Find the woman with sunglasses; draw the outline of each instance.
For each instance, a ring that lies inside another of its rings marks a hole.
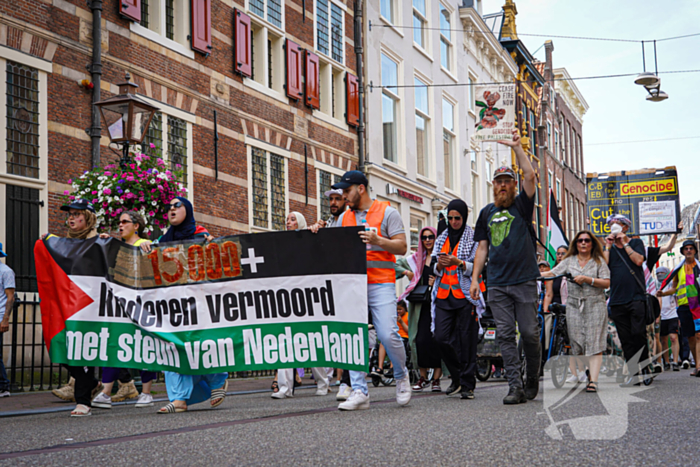
[[[577,233],[570,245],[567,253],[558,265],[550,271],[542,273],[545,278],[568,273],[572,275],[577,286],[569,284],[566,302],[566,319],[573,358],[577,360],[579,368],[587,366],[588,383],[586,392],[597,392],[599,374],[602,363],[602,352],[607,348],[607,332],[608,318],[605,291],[610,285],[610,272],[604,257],[602,243],[589,231],[584,230]]]
[[[102,375],[103,390],[92,400],[92,406],[105,409],[111,409],[113,402],[118,402],[139,397],[135,407],[140,408],[153,406],[153,399],[151,393],[151,388],[153,381],[158,376],[156,372],[141,370],[141,379],[143,386],[142,393],[139,395],[129,370],[122,368],[109,368],[103,368]],[[121,214],[119,221],[119,232],[122,241],[135,247],[139,247],[149,240],[142,238],[146,222],[139,212],[132,210]],[[120,388],[115,396],[111,397],[113,385],[118,378]],[[100,238],[106,239],[110,237],[107,233],[101,233]]]
[[[431,385],[433,392],[441,392],[440,379],[442,374],[440,354],[440,350],[431,333],[431,323],[432,319],[430,306],[431,302],[429,290],[423,301],[409,300],[408,311],[409,321],[408,326],[409,346],[411,353],[411,361],[418,365],[421,377],[411,389],[417,392]],[[410,282],[403,294],[399,297],[399,301],[407,299],[416,288],[432,288],[435,278],[432,268],[432,254],[437,234],[436,229],[432,227],[424,227],[419,234],[419,242],[417,251],[410,256],[397,261],[397,276],[408,278]],[[428,368],[434,368],[432,381],[427,380]]]
[[[210,404],[213,409],[223,403],[227,386],[228,373],[224,372],[202,375],[184,375],[166,370],[164,373],[167,392],[170,403],[157,410],[157,414],[165,414],[187,412],[188,406],[211,399]],[[194,218],[193,207],[189,200],[183,197],[176,197],[171,200],[168,218],[170,225],[166,233],[153,243],[179,242],[199,238],[203,238],[207,241],[214,239],[203,226],[197,226]],[[151,251],[151,243],[145,243],[140,246],[146,253]]]
[[[75,401],[77,405],[71,413],[71,417],[81,417],[91,415],[91,398],[102,389],[102,385],[95,377],[94,367],[66,366],[71,377],[67,386],[51,391],[55,396],[68,401]],[[78,240],[86,240],[97,237],[96,225],[97,219],[93,205],[86,200],[80,199],[61,207],[61,211],[67,212],[66,224],[68,228],[67,237]],[[53,235],[45,234],[40,237],[44,239]]]

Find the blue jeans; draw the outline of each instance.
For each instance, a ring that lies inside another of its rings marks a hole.
[[[0,334],[0,392],[9,391],[10,387],[10,382],[7,375],[3,359],[3,335],[5,334]]]
[[[204,375],[184,375],[173,372],[165,371],[164,373],[167,392],[170,401],[180,400],[184,400],[188,406],[208,400],[211,396],[212,389],[217,389],[222,387],[228,378],[228,373],[224,372]]]
[[[397,303],[395,284],[368,284],[368,304],[372,317],[372,321],[377,333],[377,337],[384,346],[393,365],[394,376],[397,381],[405,377],[407,373],[406,368],[406,354],[403,342],[398,332],[396,301]],[[356,371],[349,371],[353,390],[361,390],[364,394],[368,394],[368,388],[366,380],[366,372]]]

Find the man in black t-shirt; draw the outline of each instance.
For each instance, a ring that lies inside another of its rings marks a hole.
[[[611,228],[612,233],[606,238],[606,245],[604,254],[610,270],[610,315],[614,322],[623,348],[624,357],[628,364],[630,378],[621,385],[625,387],[639,384],[640,363],[648,359],[647,334],[645,316],[645,301],[646,297],[645,278],[642,266],[646,258],[646,251],[643,242],[637,238],[630,239],[626,234],[631,225],[631,221],[625,216],[620,214],[614,214],[607,218],[607,223]],[[641,350],[641,355],[636,362],[632,360]]]
[[[474,241],[479,243],[474,262],[470,292],[472,298],[479,299],[478,280],[487,258],[489,271],[488,284],[488,303],[496,321],[497,333],[506,371],[506,377],[510,387],[508,395],[504,399],[504,404],[519,404],[535,398],[538,393],[540,362],[539,323],[537,319],[537,290],[536,279],[539,275],[532,226],[536,185],[536,176],[530,161],[522,147],[516,130],[512,141],[502,143],[512,148],[518,157],[518,162],[523,174],[521,192],[516,197],[517,181],[515,173],[510,167],[501,167],[495,171],[493,177],[494,203],[488,205],[482,209],[475,228]],[[521,363],[516,341],[516,321],[523,341],[527,366],[526,384],[524,390],[521,378]]]

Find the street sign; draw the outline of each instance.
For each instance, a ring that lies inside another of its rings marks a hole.
[[[671,166],[661,169],[647,169],[600,174],[596,173],[587,174],[587,204],[591,231],[597,236],[606,236],[611,232],[606,222],[607,217],[613,214],[621,214],[627,216],[633,223],[627,235],[652,235],[678,232],[677,227],[681,215],[677,174],[675,166]]]

